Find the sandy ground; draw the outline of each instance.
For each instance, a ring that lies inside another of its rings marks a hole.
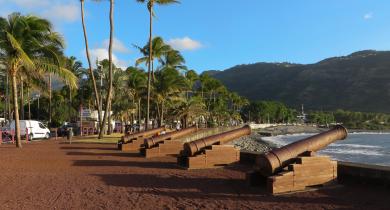
[[[279,196],[272,196],[265,193],[261,190],[248,187],[245,182],[245,173],[250,167],[238,166],[222,169],[199,170],[189,171],[178,168],[173,157],[146,159],[133,153],[125,153],[115,150],[115,145],[109,144],[65,144],[59,141],[46,141],[30,143],[20,150],[11,145],[0,145],[0,209],[284,209],[385,209],[390,207],[390,191],[382,188],[372,188],[365,186],[341,186],[337,188]]]

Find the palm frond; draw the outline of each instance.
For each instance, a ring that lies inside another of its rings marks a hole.
[[[35,65],[33,61],[31,59],[25,52],[24,50],[19,43],[14,37],[12,34],[7,31],[6,33],[7,37],[8,40],[14,51],[15,49],[17,56],[20,60],[24,68],[29,69],[35,69]]]
[[[74,89],[78,87],[78,78],[69,70],[63,67],[61,67],[50,62],[50,60],[44,59],[39,59],[41,60],[37,60],[36,62],[39,68],[40,69],[48,73],[52,73],[59,76],[59,78],[63,80],[71,89]]]

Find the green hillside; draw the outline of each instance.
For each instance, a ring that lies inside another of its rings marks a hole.
[[[321,110],[328,110],[343,109],[355,111],[374,112],[383,112],[390,113],[390,52],[384,51],[360,51],[347,56],[330,58],[314,64],[305,65],[285,63],[259,63],[247,65],[241,65],[222,71],[212,71],[210,75],[222,81],[229,89],[238,93],[252,100],[278,100],[296,108],[300,108],[300,104],[304,104],[307,109]]]

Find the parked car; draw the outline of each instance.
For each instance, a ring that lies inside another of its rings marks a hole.
[[[26,129],[28,129],[28,133],[29,139],[37,139],[42,138],[49,139],[50,137],[50,131],[42,122],[34,120],[20,120],[20,134],[22,137],[26,137]],[[13,119],[7,129],[9,129],[8,134],[10,130],[15,130],[15,122]]]

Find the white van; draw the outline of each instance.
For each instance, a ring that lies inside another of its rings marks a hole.
[[[41,122],[33,120],[20,120],[20,132],[21,136],[26,136],[26,128],[28,128],[29,138],[30,139],[35,139],[42,138],[49,139],[50,137],[50,130]],[[11,130],[15,130],[15,121],[13,120],[10,125],[9,127]]]

